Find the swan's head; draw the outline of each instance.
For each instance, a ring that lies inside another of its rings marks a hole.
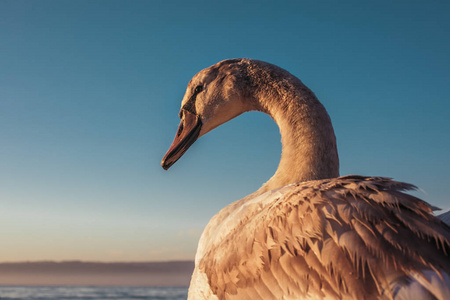
[[[248,59],[230,59],[218,63],[201,71],[194,76],[189,83],[181,105],[181,109],[179,114],[181,121],[176,134],[174,141],[162,160],[161,164],[164,169],[169,169],[199,137],[203,135],[222,124],[243,113],[252,109],[251,95],[249,81],[246,70],[248,63]]]

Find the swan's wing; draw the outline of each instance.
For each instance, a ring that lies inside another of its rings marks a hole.
[[[198,271],[207,278],[211,291],[221,299],[307,299],[311,298],[396,299],[407,298],[413,295],[422,299],[433,298],[450,299],[450,258],[450,228],[431,214],[432,208],[425,202],[401,191],[415,188],[410,185],[385,178],[372,178],[356,176],[346,176],[341,178],[309,182],[291,186],[288,192],[267,205],[249,209],[249,213],[239,216],[240,221],[215,243],[206,249],[197,265]]]
[[[448,211],[446,212],[441,214],[437,216],[440,219],[445,223],[450,226],[450,211]]]

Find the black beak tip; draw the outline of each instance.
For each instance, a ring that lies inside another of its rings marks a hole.
[[[174,163],[166,163],[166,161],[164,158],[161,162],[161,165],[164,170],[168,170],[173,164]]]

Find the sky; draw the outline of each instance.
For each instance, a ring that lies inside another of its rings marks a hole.
[[[281,154],[280,134],[276,125],[267,115],[256,112],[246,113],[200,138],[168,172],[161,168],[160,161],[173,140],[179,121],[178,112],[188,81],[200,70],[227,58],[246,57],[267,61],[288,70],[313,90],[330,114],[337,138],[342,175],[353,174],[390,177],[417,185],[423,190],[414,194],[445,210],[450,209],[449,191],[450,105],[450,3],[445,1],[117,1],[38,1],[0,0],[0,226],[0,262],[52,260],[135,261],[192,260],[202,231],[211,217],[225,206],[257,190],[276,170]]]

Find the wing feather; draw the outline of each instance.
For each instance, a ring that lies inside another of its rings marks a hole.
[[[307,182],[289,186],[277,192],[251,200],[246,199],[241,205],[237,221],[232,218],[233,214],[224,209],[223,215],[216,218],[226,225],[217,230],[205,230],[215,234],[204,237],[212,241],[202,251],[203,255],[199,260],[198,269],[207,276],[212,292],[220,299],[308,299],[312,298],[347,299],[391,299],[408,294],[411,289],[422,289],[423,295],[448,295],[449,286],[438,281],[449,277],[450,261],[448,256],[450,244],[450,228],[431,214],[433,208],[425,202],[402,191],[416,188],[412,185],[380,177],[347,176],[333,179]],[[436,277],[425,276],[428,272],[440,275]],[[433,278],[433,285],[427,282],[426,278]],[[239,207],[239,203],[234,203],[233,208]],[[421,273],[425,279],[417,279]]]

